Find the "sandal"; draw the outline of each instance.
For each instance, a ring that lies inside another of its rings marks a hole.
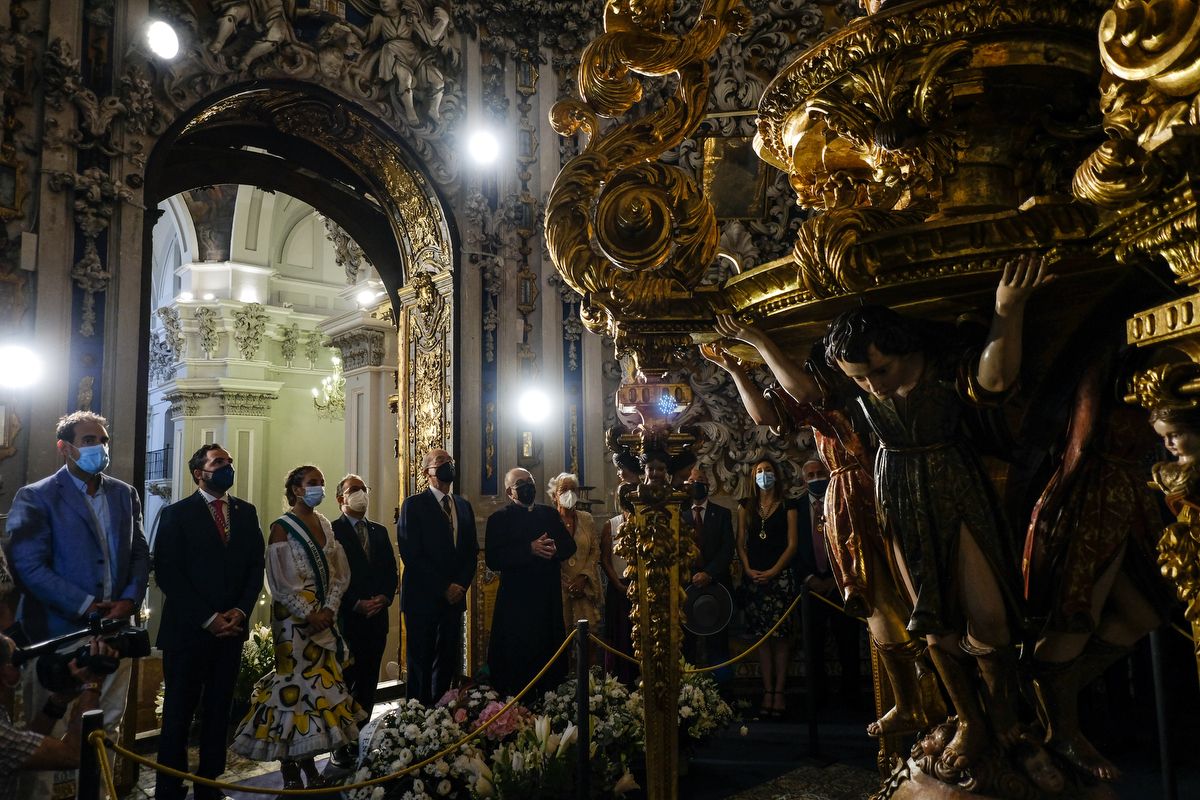
[[[758,714],[760,718],[771,718],[774,713],[774,707],[770,702],[770,697],[776,693],[770,690],[766,690],[763,694],[763,699],[758,710]]]

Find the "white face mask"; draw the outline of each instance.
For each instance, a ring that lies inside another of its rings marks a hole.
[[[363,491],[356,491],[348,496],[345,500],[345,505],[356,513],[361,514],[367,510],[368,504],[368,500],[367,493]]]
[[[558,503],[562,508],[569,509],[573,509],[578,501],[578,495],[573,489],[560,494],[558,498]]]

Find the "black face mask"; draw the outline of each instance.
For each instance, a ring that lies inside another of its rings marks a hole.
[[[435,476],[437,480],[444,484],[454,484],[456,477],[456,470],[455,465],[451,462],[446,462],[437,466],[435,470]]]
[[[515,487],[516,500],[523,505],[529,506],[534,502],[536,495],[536,487],[531,483],[522,483]]]
[[[234,483],[235,477],[235,472],[232,465],[226,465],[211,472],[209,477],[206,481],[209,487],[219,492],[224,492],[231,488]]]
[[[690,487],[691,495],[692,499],[697,502],[702,502],[708,497],[709,489],[708,484],[704,483],[693,483]]]

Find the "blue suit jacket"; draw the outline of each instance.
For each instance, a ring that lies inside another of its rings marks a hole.
[[[37,641],[79,629],[84,623],[79,612],[89,594],[99,600],[103,594],[104,566],[101,537],[86,501],[64,465],[57,473],[20,489],[16,494],[6,523],[12,571],[24,590],[18,615],[30,640]],[[111,528],[117,541],[117,552],[111,554],[117,569],[112,586],[112,600],[128,599],[140,607],[145,595],[150,567],[149,551],[143,533],[142,514],[138,494],[131,485],[103,474],[100,489],[106,494]]]

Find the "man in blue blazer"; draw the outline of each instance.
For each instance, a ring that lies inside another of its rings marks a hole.
[[[86,627],[88,616],[95,613],[107,619],[129,619],[144,601],[151,561],[143,532],[141,504],[135,488],[104,473],[109,463],[107,420],[92,412],[78,411],[61,418],[57,427],[57,447],[68,463],[54,474],[17,491],[7,522],[12,571],[23,591],[17,616],[30,640],[39,641]],[[126,701],[130,674],[130,659],[121,659],[119,668],[102,682],[100,703],[106,727],[115,737]],[[27,670],[24,682],[25,709],[42,709],[49,693],[37,682],[34,670]],[[22,786],[21,797],[50,797],[50,773],[37,774],[38,786]]]
[[[187,463],[197,491],[162,509],[153,551],[156,584],[164,595],[157,645],[163,651],[164,701],[158,760],[167,766],[186,771],[189,730],[200,708],[199,776],[216,779],[225,771],[229,717],[250,616],[255,609],[264,579],[264,537],[254,505],[228,494],[235,481],[233,458],[219,443],[201,445]],[[187,791],[179,778],[157,773],[155,800],[183,800]],[[195,785],[195,800],[215,800],[224,796],[218,789]]]
[[[403,500],[398,525],[398,545],[404,569],[401,585],[401,609],[405,627],[408,677],[407,696],[430,706],[446,692],[461,663],[462,616],[466,609],[466,595],[476,571],[478,544],[473,509],[464,498],[449,494],[456,475],[454,462],[446,450],[434,449],[425,454],[422,465],[430,488]]]

